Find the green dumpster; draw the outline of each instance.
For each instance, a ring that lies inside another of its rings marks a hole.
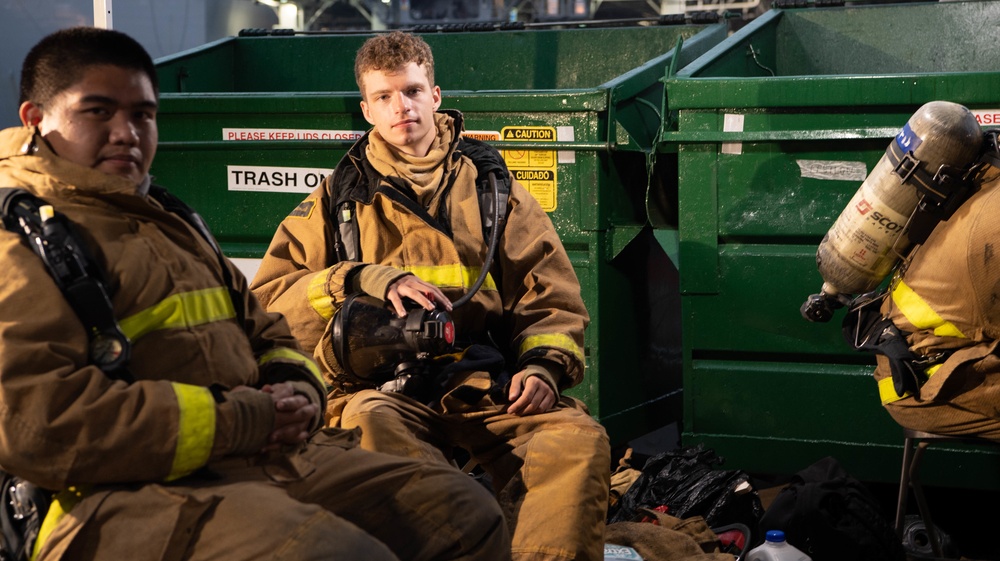
[[[547,210],[573,262],[592,321],[586,336],[586,374],[584,384],[572,390],[620,443],[680,416],[680,368],[663,349],[672,343],[680,354],[677,334],[650,336],[663,321],[650,313],[662,304],[663,285],[649,288],[646,273],[656,248],[645,216],[646,160],[659,132],[664,68],[689,63],[727,36],[724,23],[683,24],[679,25],[423,33],[435,52],[436,80],[443,90],[443,107],[457,109],[465,114],[466,133],[497,145],[512,170]],[[353,71],[353,56],[368,34],[310,34],[232,37],[157,62],[161,85],[160,146],[152,173],[207,218],[225,251],[253,271],[253,260],[262,256],[279,221],[330,172],[349,146],[369,127],[360,111]]]
[[[898,481],[903,431],[882,408],[872,376],[873,357],[854,352],[840,336],[841,310],[828,324],[807,322],[800,314],[800,305],[823,284],[814,260],[820,240],[913,112],[928,100],[949,100],[970,107],[984,126],[995,124],[1000,114],[1000,50],[995,48],[995,22],[1000,21],[1000,2],[987,1],[771,10],[665,80],[666,115],[656,154],[676,164],[677,175],[661,177],[648,196],[651,218],[665,253],[676,257],[680,275],[683,339],[683,443],[703,443],[727,458],[727,466],[763,473],[792,473],[832,454],[855,476],[874,481]],[[923,477],[928,483],[1000,487],[1000,456],[980,450],[955,449],[929,454]]]

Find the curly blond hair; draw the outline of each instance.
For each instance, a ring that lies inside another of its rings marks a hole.
[[[357,52],[354,68],[356,82],[363,97],[364,95],[363,74],[369,71],[380,71],[393,72],[398,71],[411,62],[421,65],[425,68],[430,86],[434,86],[434,62],[430,46],[419,36],[397,30],[386,34],[377,35],[367,40]]]

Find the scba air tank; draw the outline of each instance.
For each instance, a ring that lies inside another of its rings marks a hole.
[[[817,265],[824,282],[821,297],[833,297],[843,294],[859,294],[873,290],[888,275],[910,244],[907,234],[907,224],[921,200],[928,192],[947,200],[948,183],[939,183],[936,179],[948,174],[962,174],[979,157],[984,135],[975,117],[965,106],[945,101],[933,101],[922,106],[912,115],[824,237],[817,250]],[[827,321],[828,317],[810,317],[815,321]]]

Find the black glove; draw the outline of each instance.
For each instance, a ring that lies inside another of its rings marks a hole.
[[[842,324],[842,332],[847,342],[858,350],[881,354],[888,357],[896,396],[903,397],[907,392],[919,398],[919,389],[927,379],[927,375],[913,363],[919,358],[911,352],[906,338],[908,334],[898,329],[890,319],[881,316],[881,304],[885,295],[884,291],[864,294],[856,298],[851,304]]]

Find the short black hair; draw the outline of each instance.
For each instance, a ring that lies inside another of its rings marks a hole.
[[[149,78],[155,93],[159,93],[157,76],[155,66],[149,54],[136,40],[118,31],[92,27],[74,27],[57,31],[45,37],[30,50],[22,65],[20,88],[20,104],[30,100],[37,105],[43,105],[49,102],[53,97],[71,87],[81,79],[86,69],[98,65],[111,65],[144,72]]]

